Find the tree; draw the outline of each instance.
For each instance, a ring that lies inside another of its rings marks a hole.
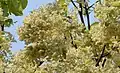
[[[16,16],[21,16],[22,15],[22,11],[26,8],[27,4],[27,0],[14,0],[16,1],[12,0],[0,0],[0,27],[1,25],[0,30],[1,28],[0,33],[0,73],[5,73],[5,71],[8,63],[9,64],[10,63],[10,59],[12,55],[12,53],[10,49],[9,49],[11,46],[11,42],[15,42],[15,41],[11,33],[10,32],[6,32],[4,29],[5,27],[9,27],[13,24],[14,24],[13,20],[9,17],[9,15],[14,14]]]
[[[24,23],[24,25],[20,27],[18,31],[19,37],[21,41],[25,41],[26,45],[26,46],[23,50],[19,52],[11,59],[11,63],[7,66],[6,73],[58,73],[119,73],[120,71],[120,60],[119,55],[120,57],[120,52],[119,48],[120,48],[119,42],[120,37],[119,33],[120,33],[119,17],[120,13],[120,1],[112,0],[96,1],[96,3],[90,6],[86,7],[85,2],[88,2],[84,0],[81,2],[78,0],[77,1],[79,5],[83,5],[80,12],[78,7],[74,4],[74,1],[64,0],[59,0],[55,3],[46,5],[46,6],[41,7],[38,9],[33,11],[29,16],[25,18]],[[87,27],[85,27],[83,22],[79,23],[77,16],[77,12],[81,17],[85,14],[79,14],[84,11],[85,11],[89,22],[89,16],[88,14],[89,8],[93,7],[95,4],[95,10],[94,8],[95,16],[99,21],[94,23],[90,25],[89,26],[90,29],[84,29]],[[77,9],[77,11],[73,11],[73,12],[67,10],[67,7],[70,1]]]

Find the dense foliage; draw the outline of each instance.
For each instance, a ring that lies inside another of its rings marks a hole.
[[[24,19],[24,25],[21,26],[18,30],[19,37],[21,41],[25,41],[26,46],[25,46],[24,50],[21,51],[16,54],[7,64],[6,68],[3,67],[5,66],[1,66],[6,73],[119,73],[120,71],[120,34],[119,36],[120,30],[120,15],[120,1],[118,0],[103,0],[103,2],[102,2],[97,3],[96,1],[94,12],[95,12],[95,16],[99,21],[92,24],[91,25],[87,30],[83,24],[82,20],[80,24],[77,16],[77,12],[79,13],[79,7],[77,11],[70,11],[67,10],[67,6],[72,0],[71,1],[67,0],[59,0],[55,2],[57,3],[50,4],[43,6],[36,10],[35,10],[28,16]],[[86,6],[83,1],[82,6]],[[80,0],[77,0],[78,4],[80,2],[81,4]],[[85,7],[81,7],[85,9],[87,8]],[[87,13],[86,14],[88,17]]]

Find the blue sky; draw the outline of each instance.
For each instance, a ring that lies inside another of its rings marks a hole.
[[[17,43],[12,43],[11,46],[12,46],[11,50],[14,52],[20,51],[19,50],[24,48],[25,45],[23,41],[19,41],[17,33],[16,32],[18,31],[16,31],[18,27],[19,27],[24,23],[22,23],[25,17],[25,16],[29,15],[30,11],[31,11],[40,7],[41,5],[45,4],[56,1],[54,0],[28,0],[28,4],[26,8],[23,13],[25,14],[22,16],[15,16],[13,15],[11,16],[15,22],[16,21],[18,22],[16,23],[12,26],[10,28],[6,28],[5,30],[11,32],[17,41]],[[91,21],[94,21],[93,17],[93,13],[91,13],[91,18],[90,16]],[[91,4],[93,4],[95,0],[91,0]]]

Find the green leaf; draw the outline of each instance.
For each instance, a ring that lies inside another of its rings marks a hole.
[[[13,24],[13,20],[11,19],[7,19],[7,21],[6,19],[4,23],[5,25],[5,26],[9,27]]]
[[[19,0],[21,4],[23,10],[24,9],[25,9],[28,3],[28,0]]]
[[[8,12],[8,7],[6,2],[2,2],[1,6],[3,10],[3,16],[8,16],[9,15]]]
[[[99,22],[93,22],[95,23],[90,24],[94,26],[95,25],[99,24]]]
[[[3,16],[9,16],[8,9],[9,8],[5,7],[3,9],[4,14],[3,12]]]
[[[22,10],[23,12],[22,6],[21,8],[20,2],[19,2],[15,0],[16,1],[12,0],[11,1],[10,3],[9,1],[9,9],[10,13],[12,13],[17,16],[19,16],[23,15]]]
[[[22,16],[23,14],[23,12],[21,11],[16,11],[18,12],[15,11],[13,12],[12,13],[16,16]]]

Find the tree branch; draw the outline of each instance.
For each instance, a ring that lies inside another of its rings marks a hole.
[[[74,7],[78,9],[78,12],[80,16],[81,21],[85,27],[85,25],[83,15],[83,11],[82,13],[83,9],[82,11],[82,5],[83,4],[79,3],[79,8],[77,7],[73,0],[71,0],[71,1],[74,6]],[[81,10],[79,10],[80,7]]]
[[[85,10],[87,17],[88,29],[89,31],[90,29],[90,21],[89,14],[88,9],[89,11],[88,6],[88,2],[87,4],[86,0],[84,0],[85,6]]]
[[[79,15],[80,15],[81,21],[85,27],[85,24],[83,16],[83,12],[82,3],[79,3],[79,8],[80,6],[81,11],[78,11]]]

